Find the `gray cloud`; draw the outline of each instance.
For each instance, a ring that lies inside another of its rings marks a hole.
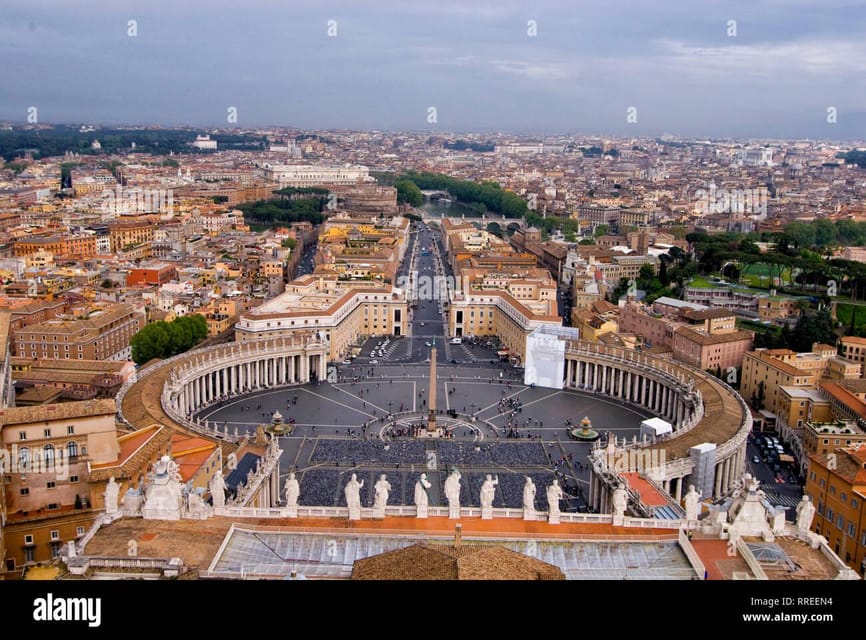
[[[0,91],[0,118],[21,122],[29,105],[38,106],[43,121],[225,125],[226,107],[237,106],[241,125],[283,125],[310,128],[366,128],[428,130],[426,107],[436,105],[440,120],[433,130],[603,133],[644,135],[667,132],[698,136],[866,137],[859,114],[866,112],[866,4],[852,0],[745,0],[696,2],[692,0],[557,2],[407,2],[399,0],[301,2],[202,0],[111,1],[5,0],[0,10],[0,55],[4,61]],[[829,105],[839,108],[839,125],[827,126],[824,115]],[[638,124],[628,126],[624,116],[629,105],[638,108]],[[127,37],[127,20],[137,20],[138,37]],[[726,35],[727,20],[737,20],[737,38]],[[338,36],[327,37],[328,19],[337,21]],[[527,20],[536,20],[538,37],[527,36]]]

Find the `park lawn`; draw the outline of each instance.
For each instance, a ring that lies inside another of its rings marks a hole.
[[[759,262],[744,266],[741,272],[741,279],[745,280],[749,285],[762,288],[766,288],[773,284],[770,279],[770,266],[766,263]],[[781,273],[782,284],[792,282],[793,275],[790,268],[784,268]]]
[[[695,276],[687,286],[710,289],[718,288],[718,285],[700,276]]]
[[[852,314],[856,308],[855,330],[855,334],[860,334],[862,329],[866,329],[866,306],[836,303],[836,315],[837,321],[841,323],[846,329],[850,327],[852,318]]]

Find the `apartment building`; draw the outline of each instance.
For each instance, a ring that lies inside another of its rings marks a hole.
[[[6,474],[6,571],[12,571],[23,565],[49,560],[58,554],[63,543],[81,536],[92,523],[97,514],[93,508],[99,498],[89,482],[90,466],[117,459],[120,450],[115,427],[116,405],[113,399],[0,409],[0,444],[5,450],[6,459],[16,463]]]
[[[96,239],[91,235],[73,235],[67,236],[54,235],[50,236],[40,236],[18,239],[14,244],[13,250],[16,257],[25,257],[40,253],[46,253],[54,256],[79,259],[92,257],[97,254]]]
[[[853,362],[859,363],[863,366],[861,372],[862,375],[866,376],[866,338],[851,336],[844,336],[839,339],[840,350],[842,357]]]
[[[144,314],[137,311],[132,304],[122,303],[96,307],[81,317],[65,316],[27,325],[13,331],[11,348],[13,355],[20,357],[65,359],[70,360],[131,360],[130,340],[145,324]]]
[[[804,353],[797,353],[788,349],[757,349],[744,355],[742,369],[740,391],[741,395],[756,408],[778,413],[781,408],[781,399],[780,386],[814,387],[820,380],[846,380],[860,377],[860,364],[837,357],[835,347],[815,343],[812,352]]]
[[[812,525],[813,530],[826,538],[837,555],[862,576],[866,577],[866,505],[866,446],[839,447],[830,454],[810,454],[805,492],[815,505],[817,512]]]
[[[335,275],[312,275],[296,279],[287,285],[284,293],[241,315],[235,326],[235,339],[240,342],[265,338],[276,338],[315,333],[323,334],[330,343],[330,359],[335,360],[341,359],[366,337],[384,335],[406,335],[408,307],[405,292],[390,285],[361,282],[355,283],[338,281]]]
[[[153,242],[154,236],[154,225],[147,222],[113,222],[108,225],[111,251],[115,253],[125,252],[129,253],[130,247],[136,247],[140,245],[149,245]]]

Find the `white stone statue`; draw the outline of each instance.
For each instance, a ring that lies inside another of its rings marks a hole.
[[[126,517],[140,516],[143,502],[143,496],[140,490],[138,489],[129,488],[125,494],[121,501]]]
[[[486,520],[493,518],[493,502],[495,495],[495,487],[498,483],[498,476],[495,480],[490,474],[487,474],[480,491],[481,517]]]
[[[379,479],[374,486],[375,495],[374,498],[374,517],[379,518],[384,518],[385,514],[385,509],[391,489],[391,484],[388,482],[385,474],[381,474]]]
[[[687,493],[684,499],[686,515],[686,519],[689,521],[697,521],[700,511],[700,501],[701,495],[696,490],[694,485],[690,485]]]
[[[120,487],[116,482],[114,477],[112,475],[106,485],[104,494],[105,498],[105,508],[106,514],[115,514],[118,510],[118,500]]]
[[[344,490],[347,505],[349,509],[349,520],[360,520],[361,505],[360,494],[360,490],[364,484],[363,480],[358,482],[356,474],[352,473],[349,481]]]
[[[428,481],[426,473],[422,473],[414,488],[414,502],[417,508],[417,518],[426,518],[428,513],[429,496],[427,490],[433,485]]]
[[[523,491],[523,509],[535,511],[535,499],[537,491],[536,486],[531,477],[527,476]]]
[[[209,488],[212,495],[213,507],[225,507],[225,495],[226,485],[221,470],[218,469],[212,478],[209,484]]]
[[[560,501],[563,497],[563,491],[559,484],[557,479],[554,479],[551,485],[547,486],[546,494],[548,505],[549,523],[554,524],[559,524],[560,518]]]
[[[141,510],[142,517],[146,520],[179,520],[183,501],[183,493],[176,468],[177,464],[167,455],[159,459],[153,466],[154,470],[150,483],[145,491],[144,505]]]
[[[498,476],[495,480],[490,474],[487,474],[480,491],[480,502],[482,509],[487,508],[492,508],[493,502],[495,495],[495,487],[498,483]]]
[[[804,495],[796,508],[797,519],[796,522],[798,530],[804,533],[809,531],[810,529],[815,512],[815,508],[808,495]]]
[[[195,491],[190,491],[187,496],[187,505],[189,516],[203,516],[206,512],[206,506],[199,493]]]
[[[460,515],[460,483],[461,475],[457,469],[454,469],[444,483],[444,491],[449,504],[449,518],[454,519],[459,519]]]
[[[299,483],[294,472],[290,472],[285,484],[284,491],[287,507],[297,507],[298,503],[300,490]]]
[[[612,501],[614,512],[614,516],[619,517],[623,517],[627,508],[628,500],[627,493],[623,484],[619,483],[617,487],[613,492]]]
[[[183,483],[182,477],[178,463],[173,459],[169,458],[167,469],[170,478],[175,481],[179,483]]]
[[[530,520],[534,519],[536,510],[535,507],[535,499],[537,491],[536,486],[531,477],[526,476],[526,482],[523,489],[523,498],[524,520]]]

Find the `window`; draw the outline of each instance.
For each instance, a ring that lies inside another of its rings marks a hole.
[[[56,482],[54,481],[48,481],[47,484],[47,488],[50,489],[55,488],[56,486]]]
[[[78,446],[76,442],[70,440],[67,444],[66,450],[68,459],[74,458],[78,456]]]
[[[76,537],[83,536],[85,533],[85,529],[83,526],[79,526],[77,527],[76,528]]]
[[[827,513],[826,518],[830,521],[832,522],[834,515],[834,513],[832,509],[828,507],[827,509]]]
[[[59,540],[60,538],[60,534],[59,530],[51,530],[50,533],[50,538],[52,541]]]
[[[29,467],[30,459],[30,452],[29,448],[26,447],[19,449],[18,459],[19,469],[21,470],[25,470]]]
[[[23,441],[27,439],[27,435],[25,431],[20,431],[18,435],[19,435],[19,441]]]
[[[854,523],[849,521],[848,524],[848,528],[847,535],[851,537],[855,537],[856,535],[856,529]]]
[[[30,545],[34,544],[34,539],[32,534],[26,534],[24,537],[24,544],[26,545]]]
[[[47,464],[53,464],[55,457],[55,450],[53,445],[48,444],[43,447],[43,453],[44,459]]]
[[[836,527],[841,530],[843,529],[844,523],[844,519],[842,515],[841,514],[837,516]]]
[[[34,551],[33,547],[26,547],[24,550],[24,559],[25,563],[30,563],[34,562]]]
[[[75,483],[79,482],[79,476],[75,475],[71,475],[69,479],[70,483]]]
[[[60,541],[56,541],[51,543],[50,548],[51,546],[51,557],[56,558],[60,557],[62,545]]]
[[[43,433],[44,437],[49,438],[51,437],[51,429],[49,428],[45,428]]]
[[[846,502],[847,500],[847,494],[844,492],[840,492],[840,499],[842,502]]]
[[[20,495],[25,496],[29,495],[29,488],[21,488],[20,491]]]
[[[829,489],[829,493],[832,495],[836,495],[836,488],[834,485],[830,485]]]

